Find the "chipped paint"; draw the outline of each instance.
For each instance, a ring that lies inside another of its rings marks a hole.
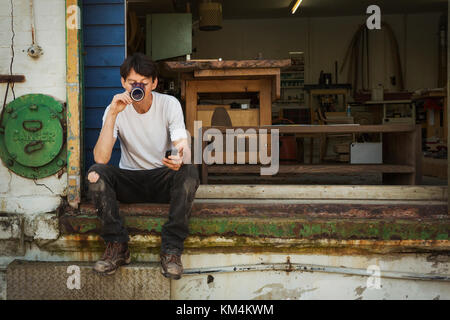
[[[251,218],[247,217],[236,219],[229,217],[193,216],[190,220],[190,234],[194,236],[236,236],[261,238],[266,237],[286,239],[304,239],[369,240],[449,240],[450,219],[446,217],[420,220],[412,219],[346,219],[330,218],[326,219],[322,217],[312,218],[303,215],[277,218],[268,215],[264,218],[260,217]],[[62,232],[66,234],[75,233],[99,233],[101,226],[100,220],[96,216],[84,215],[78,216],[61,216]],[[167,217],[137,216],[125,216],[125,224],[132,234],[145,233],[161,235],[162,225],[166,222]]]

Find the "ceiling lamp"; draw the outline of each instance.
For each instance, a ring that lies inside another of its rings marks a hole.
[[[209,0],[204,0],[199,3],[199,29],[203,31],[214,31],[222,29],[222,5],[220,2],[216,2]]]
[[[297,0],[291,11],[292,13],[293,14],[294,14],[302,2],[302,0]]]

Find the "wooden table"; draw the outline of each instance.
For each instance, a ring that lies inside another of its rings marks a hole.
[[[280,98],[280,69],[291,65],[291,59],[286,60],[242,60],[220,61],[179,61],[165,62],[165,67],[171,71],[182,73],[181,95],[186,104],[186,127],[193,137],[195,120],[202,120],[204,126],[210,126],[210,119],[215,107],[219,107],[220,105],[209,105],[206,110],[198,105],[198,93],[236,93],[257,92],[259,96],[259,107],[245,110],[237,109],[227,110],[234,126],[250,125],[257,126],[272,124],[272,101]]]
[[[383,164],[319,164],[321,165],[307,164],[280,165],[279,174],[326,173],[362,173],[383,173],[383,184],[406,185],[413,185],[420,184],[422,175],[422,170],[421,163],[422,159],[421,148],[421,130],[420,125],[404,124],[360,125],[345,125],[289,125],[275,126],[241,127],[245,131],[251,128],[256,130],[261,129],[268,129],[268,131],[278,129],[280,133],[308,134],[337,133],[381,133],[383,144]],[[226,173],[231,175],[234,173],[259,173],[261,165],[240,164],[208,165],[202,163],[202,183],[207,185],[208,179],[208,173]],[[215,127],[223,132],[231,128],[219,127]],[[203,128],[204,132],[209,128]]]

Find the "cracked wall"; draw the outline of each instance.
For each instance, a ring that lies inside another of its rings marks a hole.
[[[14,90],[16,98],[26,94],[37,93],[49,95],[61,101],[66,101],[66,67],[65,44],[65,6],[64,1],[57,0],[35,1],[34,6],[36,40],[37,44],[42,47],[44,54],[36,60],[27,55],[27,50],[31,44],[31,31],[30,6],[28,0],[13,0],[14,32],[14,61],[12,66],[13,74],[20,74],[25,75],[26,81],[22,83],[15,83]],[[56,174],[46,178],[33,180],[21,177],[8,170],[0,160],[0,213],[17,214],[22,214],[27,216],[26,222],[30,222],[30,227],[37,224],[32,222],[34,215],[53,211],[61,204],[61,196],[65,195],[67,184],[67,176],[65,172],[59,179]],[[0,74],[9,74],[12,54],[11,47],[13,33],[11,29],[11,1],[0,1],[0,24],[2,28],[0,35]],[[4,97],[7,85],[2,83],[0,87],[0,96]],[[13,101],[13,96],[10,89],[7,102]],[[0,111],[3,106],[3,100],[0,104]]]

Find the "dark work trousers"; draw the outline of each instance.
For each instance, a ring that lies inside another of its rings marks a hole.
[[[124,219],[119,213],[117,200],[124,203],[140,203],[144,202],[161,203],[170,203],[170,208],[168,220],[162,227],[162,237],[161,253],[181,255],[184,248],[184,241],[188,235],[189,231],[188,225],[195,193],[199,185],[199,178],[197,168],[192,164],[185,164],[177,171],[172,170],[165,166],[149,170],[127,170],[109,165],[95,164],[89,168],[88,174],[93,171],[97,172],[100,177],[95,183],[87,182],[89,186],[89,192],[97,211],[98,216],[102,222],[102,229],[101,236],[107,242],[129,242],[128,233],[124,225]]]

